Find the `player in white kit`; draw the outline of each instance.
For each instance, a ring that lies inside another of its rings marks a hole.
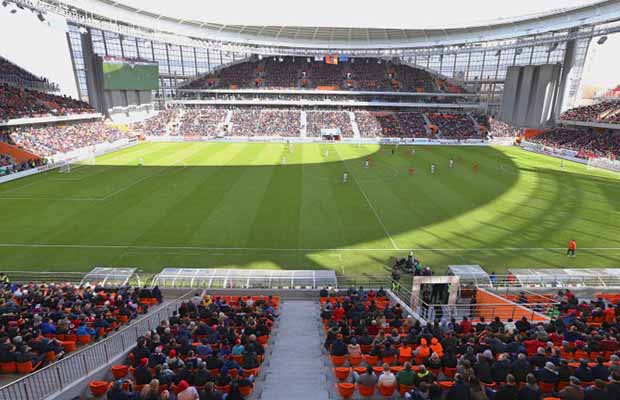
[[[415,154],[415,148],[412,148],[411,151],[411,155],[414,156]]]
[[[434,175],[436,167],[434,163],[432,163],[431,166],[430,171],[431,169],[431,174]]]
[[[364,168],[367,169],[369,168],[369,162],[370,161],[366,160],[364,162]]]
[[[144,165],[144,161],[143,158],[140,158],[138,164],[139,166],[143,166]]]
[[[347,184],[348,182],[348,173],[346,172],[343,173],[343,179],[342,177],[343,183],[343,184]]]
[[[449,162],[449,168],[453,168],[454,164],[454,160],[452,159],[450,159]]]

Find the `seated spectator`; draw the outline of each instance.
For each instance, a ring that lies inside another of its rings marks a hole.
[[[389,387],[395,385],[397,381],[396,376],[390,371],[390,367],[389,364],[385,363],[384,365],[383,363],[383,371],[381,375],[379,376],[378,381],[378,385],[384,386],[385,387]]]

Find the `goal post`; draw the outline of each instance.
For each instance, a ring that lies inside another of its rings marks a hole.
[[[61,173],[70,173],[71,171],[71,164],[69,163],[67,163],[62,165],[58,168],[58,172]]]

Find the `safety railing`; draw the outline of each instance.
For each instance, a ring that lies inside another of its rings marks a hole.
[[[181,297],[138,319],[118,332],[90,346],[76,352],[33,373],[19,379],[0,388],[0,400],[40,400],[59,393],[67,386],[81,379],[85,376],[104,365],[108,364],[114,357],[135,346],[138,338],[146,332],[155,328],[170,317],[174,311],[178,310],[179,304],[191,294],[187,293]]]
[[[493,320],[497,317],[504,321],[511,319],[515,321],[525,317],[532,321],[546,321],[548,311],[556,308],[558,302],[541,302],[528,304],[506,303],[465,304],[459,303],[450,305],[448,304],[429,304],[418,297],[414,299],[412,309],[422,318],[429,322],[437,320],[449,320],[453,318],[459,321],[464,317],[475,320],[482,318],[489,322]]]

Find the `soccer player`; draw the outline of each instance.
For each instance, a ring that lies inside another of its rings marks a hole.
[[[143,166],[144,165],[144,161],[143,158],[140,158],[138,164],[139,166]]]
[[[413,176],[413,175],[415,171],[416,170],[412,167],[410,168],[409,169],[409,175],[412,176]]]
[[[565,160],[561,159],[560,164],[560,168],[564,169],[562,168],[564,168],[564,161]]]
[[[454,164],[454,160],[452,159],[450,159],[449,162],[449,168],[453,168]]]
[[[474,163],[473,165],[473,169],[474,173],[477,173],[479,170],[479,165],[478,163]]]
[[[328,158],[329,156],[329,151],[330,150],[326,149],[324,155],[325,158]]]
[[[283,156],[282,159],[282,163],[283,165],[286,164],[286,156]]]
[[[566,254],[567,256],[576,257],[576,253],[577,245],[575,240],[573,239],[571,239],[568,244],[567,252]]]
[[[411,151],[411,155],[414,156],[416,151],[415,152],[415,148],[412,148]]]
[[[369,160],[367,160],[369,159],[365,160],[364,164],[364,168],[367,169],[369,168]]]
[[[431,174],[432,175],[436,174],[435,173],[436,167],[434,163],[432,163],[430,168]]]
[[[348,173],[345,171],[343,174],[343,184],[347,184],[348,182]]]

